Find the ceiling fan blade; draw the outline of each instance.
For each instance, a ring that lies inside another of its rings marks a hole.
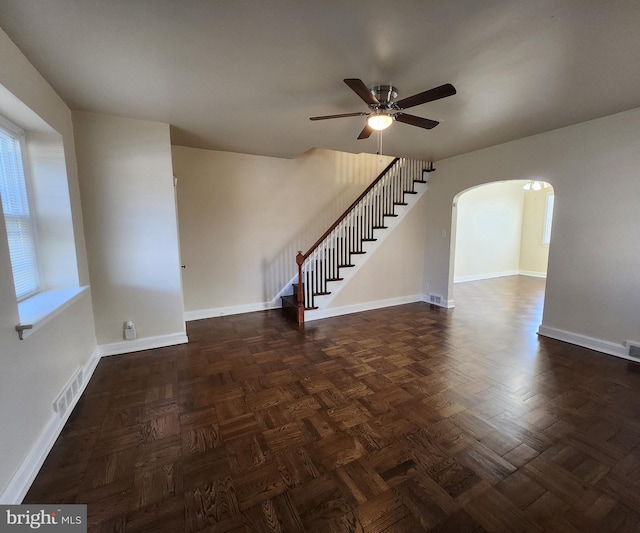
[[[453,85],[449,84],[445,84],[400,100],[395,102],[395,105],[400,109],[405,109],[425,103],[429,102],[450,96],[455,95],[457,91]]]
[[[344,79],[344,81],[367,105],[374,106],[380,105],[380,103],[377,99],[371,92],[367,86],[359,79]]]
[[[318,120],[322,120],[347,117],[360,116],[367,115],[367,113],[363,112],[352,112],[354,113],[349,113],[332,115],[318,116],[314,117],[310,117],[310,120],[314,121]]]
[[[395,120],[401,122],[426,129],[432,129],[440,123],[437,121],[408,114],[401,113],[397,113],[395,116]]]
[[[359,140],[366,139],[370,137],[374,130],[367,123],[357,138]]]

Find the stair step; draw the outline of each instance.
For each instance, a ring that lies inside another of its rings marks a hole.
[[[374,238],[365,238],[361,240],[363,241],[361,242],[373,242],[378,240]]]
[[[411,190],[411,191],[406,190],[402,192],[405,194],[418,194],[417,191],[415,191]]]
[[[405,202],[394,202],[394,205],[405,206],[409,204]]]
[[[297,309],[297,297],[293,295],[288,295],[286,296],[281,296],[282,305],[284,306],[291,307],[296,307]]]
[[[337,266],[339,267],[337,268],[351,267],[355,267],[355,265],[353,264],[341,264]]]
[[[397,217],[398,215],[394,213],[384,213],[383,216],[388,217]]]
[[[425,180],[414,180],[416,179],[412,180],[415,182],[413,183],[427,183],[427,181]]]
[[[385,226],[373,226],[373,229],[386,229],[389,227]]]
[[[283,308],[297,308],[297,300],[294,296],[290,295],[288,296],[282,296],[281,298],[283,306]],[[305,310],[309,310],[318,309],[317,305],[316,307],[305,307]],[[329,293],[318,293],[321,294],[331,294]]]
[[[329,282],[341,281],[345,278],[339,277],[337,278],[327,278],[326,281]]]
[[[325,292],[314,292],[313,295],[316,296],[322,296],[331,294],[331,292],[329,291]]]
[[[353,251],[349,253],[352,255],[360,255],[365,254],[368,252],[364,251]]]

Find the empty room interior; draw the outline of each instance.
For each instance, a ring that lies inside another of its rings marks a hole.
[[[640,109],[640,3],[624,0],[512,1],[276,2],[0,0],[0,361],[0,504],[85,505],[87,531],[364,531],[638,531],[640,527]]]

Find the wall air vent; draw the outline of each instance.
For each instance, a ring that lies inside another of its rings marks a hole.
[[[436,305],[441,305],[442,303],[442,297],[438,295],[429,294],[429,302]]]
[[[636,359],[640,360],[640,342],[631,341],[627,341],[626,344],[628,348],[628,355],[633,358]]]
[[[60,417],[63,417],[68,408],[72,406],[76,398],[79,394],[81,390],[83,372],[82,368],[79,368],[53,404],[54,410]]]

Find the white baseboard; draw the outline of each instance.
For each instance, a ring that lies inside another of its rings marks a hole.
[[[546,279],[548,273],[544,272],[533,271],[523,270],[519,270],[519,275]]]
[[[542,336],[558,340],[610,355],[637,362],[638,360],[628,355],[628,350],[623,344],[619,344],[555,328],[543,325],[539,325],[538,334]]]
[[[465,282],[483,280],[496,278],[501,277],[517,275],[520,273],[517,269],[512,271],[505,271],[501,272],[485,273],[463,276],[458,276],[454,278],[454,283],[461,283]]]
[[[476,281],[509,276],[519,275],[542,278],[546,278],[546,272],[542,272],[523,270],[512,270],[500,272],[487,273],[465,276],[459,276],[454,278],[454,283],[460,283],[472,281]]]
[[[421,301],[422,295],[411,295],[408,296],[368,302],[339,307],[305,311],[305,322],[309,322],[321,319],[339,316],[366,311]]]
[[[129,341],[123,341],[114,343],[99,345],[98,348],[100,356],[108,356],[159,348],[188,343],[188,338],[186,333],[178,333],[149,337],[141,338]]]
[[[21,503],[66,423],[91,378],[101,356],[97,348],[85,364],[82,370],[83,379],[78,392],[62,416],[54,412],[52,414],[37,440],[0,496],[0,503],[13,505]]]
[[[262,302],[251,304],[247,304],[235,306],[222,307],[207,309],[192,311],[188,311],[184,313],[184,321],[190,321],[218,317],[228,315],[242,314],[246,313],[273,309],[281,307],[280,302],[275,300],[271,302]]]

